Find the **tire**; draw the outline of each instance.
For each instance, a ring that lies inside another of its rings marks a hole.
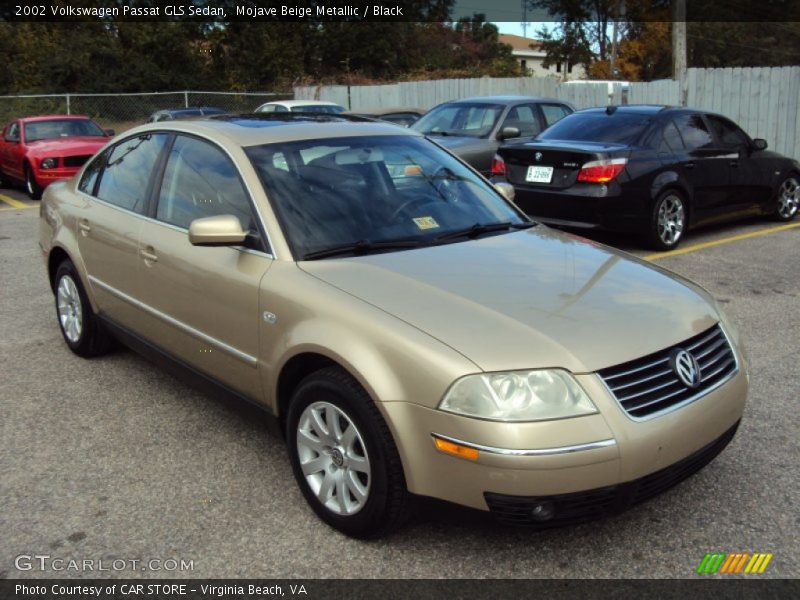
[[[775,219],[782,222],[790,221],[795,218],[800,208],[800,175],[793,173],[784,179],[779,188],[776,196],[777,206],[774,215]]]
[[[29,196],[32,200],[40,200],[42,195],[42,189],[37,183],[32,169],[28,166],[25,171],[26,178],[25,183],[25,187],[27,192]]]
[[[646,241],[649,247],[661,251],[668,251],[676,248],[682,239],[687,229],[688,219],[687,203],[683,195],[676,190],[671,189],[661,193],[654,204],[651,215],[649,229],[646,236]]]
[[[11,182],[3,172],[1,168],[0,171],[0,188],[7,188],[11,187]]]
[[[303,380],[292,395],[287,416],[287,441],[290,459],[296,480],[308,503],[318,516],[330,526],[351,537],[366,539],[382,537],[399,527],[405,520],[409,512],[410,496],[407,490],[400,457],[388,427],[369,395],[349,374],[337,367],[329,367],[311,374]]]
[[[55,277],[55,305],[59,326],[65,341],[72,352],[80,356],[87,358],[100,355],[109,351],[113,345],[113,340],[94,314],[74,265],[70,260],[64,260],[58,267]]]

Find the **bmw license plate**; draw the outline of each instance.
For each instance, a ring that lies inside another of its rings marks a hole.
[[[550,183],[552,179],[554,168],[550,166],[529,166],[525,178],[525,182],[540,183]]]

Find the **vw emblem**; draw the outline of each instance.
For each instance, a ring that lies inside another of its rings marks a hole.
[[[537,152],[536,151],[535,156],[536,161],[542,161],[540,160],[544,157],[543,156],[541,152]]]
[[[684,385],[689,388],[694,389],[701,383],[701,376],[699,364],[694,356],[688,352],[682,349],[676,349],[672,354],[670,363],[673,370]]]

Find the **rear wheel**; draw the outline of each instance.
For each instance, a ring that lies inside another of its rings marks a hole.
[[[74,264],[69,260],[65,260],[58,267],[55,277],[55,301],[58,320],[61,331],[65,341],[71,350],[76,354],[83,357],[91,357],[105,353],[113,346],[113,340],[93,313],[89,302]]]
[[[777,207],[775,217],[780,221],[790,221],[796,216],[800,207],[800,178],[793,174],[786,178],[782,183],[778,190]]]
[[[29,165],[26,169],[26,190],[30,198],[34,200],[38,200],[41,199],[42,189],[37,182],[34,175],[33,170]]]
[[[666,251],[673,249],[678,245],[687,227],[687,207],[683,196],[675,190],[668,190],[660,195],[655,202],[651,216],[650,227],[647,236],[648,245],[657,250]]]
[[[294,392],[287,417],[287,442],[294,475],[307,501],[319,517],[331,526],[348,535],[360,538],[376,538],[387,534],[402,523],[408,511],[409,496],[398,451],[385,421],[367,393],[351,376],[339,368],[322,369],[308,376]]]

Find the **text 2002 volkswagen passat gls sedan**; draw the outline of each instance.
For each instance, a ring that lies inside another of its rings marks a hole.
[[[114,139],[71,181],[50,186],[42,205],[41,238],[62,332],[70,349],[85,357],[106,351],[112,336],[178,364],[229,391],[265,406],[284,426],[295,476],[312,509],[327,523],[353,536],[377,536],[397,525],[408,510],[410,492],[493,512],[509,521],[543,526],[576,521],[615,511],[656,494],[704,466],[730,441],[742,415],[748,384],[737,335],[709,295],[698,286],[621,253],[532,223],[476,172],[419,134],[388,125],[338,116],[288,115],[230,117],[142,126]]]

